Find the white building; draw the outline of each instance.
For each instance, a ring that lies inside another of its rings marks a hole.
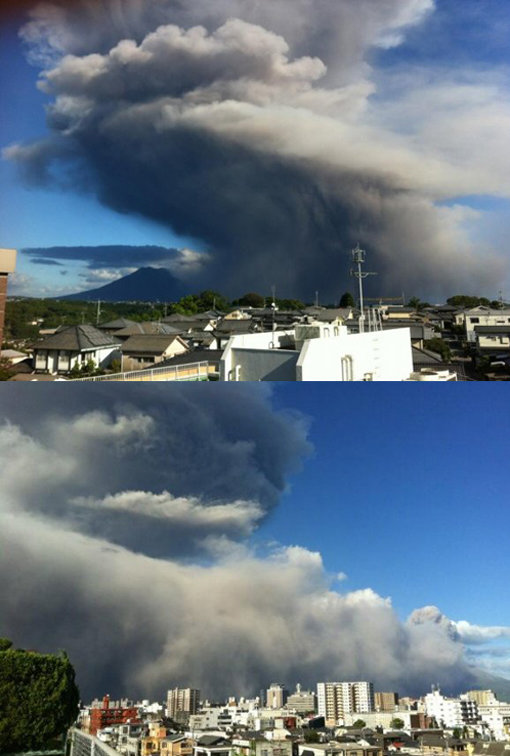
[[[362,713],[374,711],[374,691],[372,682],[323,682],[317,684],[317,703],[319,716],[324,716],[326,723],[343,724],[345,715],[352,713]]]
[[[426,715],[435,719],[439,727],[454,728],[463,726],[462,709],[460,699],[448,698],[442,695],[439,688],[424,696]]]
[[[502,309],[493,309],[482,305],[477,307],[463,311],[457,314],[456,319],[457,324],[461,324],[465,326],[466,337],[468,342],[476,342],[476,336],[475,326],[504,326],[510,324],[510,309],[506,308]]]
[[[478,710],[481,721],[487,725],[492,737],[496,740],[510,740],[510,703],[496,702],[488,705],[479,705]]]
[[[230,338],[220,362],[220,380],[231,381],[401,381],[410,379],[413,369],[411,341],[409,328],[400,328],[387,331],[375,331],[364,333],[349,333],[346,326],[335,323],[330,324],[315,322],[296,326],[290,330],[237,335]]]

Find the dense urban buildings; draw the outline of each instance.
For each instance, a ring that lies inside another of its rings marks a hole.
[[[136,704],[129,700],[111,701],[108,696],[81,710],[76,729],[70,733],[70,756],[254,756],[389,756],[394,751],[411,756],[507,756],[510,751],[510,704],[502,702],[490,690],[471,690],[456,697],[447,697],[436,687],[419,699],[400,698],[397,692],[375,692],[370,681],[318,682],[316,702],[313,692],[302,690],[300,684],[285,701],[286,689],[283,683],[273,683],[268,687],[266,700],[230,697],[222,704],[200,699],[200,690],[175,688],[168,692],[167,707],[146,701]]]

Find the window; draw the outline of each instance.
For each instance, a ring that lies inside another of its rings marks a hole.
[[[341,358],[341,362],[342,380],[345,381],[353,381],[353,359],[351,355],[346,355]]]

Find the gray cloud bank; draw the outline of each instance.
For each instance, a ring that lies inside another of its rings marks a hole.
[[[357,0],[280,0],[253,3],[247,0],[119,1],[98,4],[53,2],[38,6],[22,32],[33,59],[45,65],[40,86],[54,98],[48,112],[49,138],[33,144],[11,146],[5,153],[19,164],[29,181],[92,189],[103,203],[119,212],[139,214],[173,228],[175,232],[201,240],[212,258],[198,280],[231,293],[277,285],[280,293],[310,297],[317,288],[330,297],[347,286],[348,252],[358,240],[371,251],[371,264],[379,273],[377,291],[425,290],[446,293],[463,286],[494,287],[503,266],[485,250],[475,249],[465,228],[473,216],[464,208],[437,207],[436,201],[461,194],[504,191],[506,175],[501,159],[510,116],[493,87],[479,116],[482,87],[458,86],[443,79],[441,92],[406,82],[403,96],[377,110],[370,100],[376,89],[368,58],[372,50],[399,45],[409,27],[419,24],[434,8],[433,0]],[[461,98],[453,119],[448,122],[448,103]],[[479,148],[490,126],[490,147]],[[400,117],[404,132],[390,122]],[[421,112],[415,124],[409,114]]]
[[[3,463],[0,544],[0,634],[11,636],[17,645],[44,650],[67,649],[76,667],[84,697],[110,692],[160,696],[171,685],[192,683],[210,695],[256,691],[275,678],[312,684],[318,679],[369,678],[388,688],[417,693],[436,681],[451,690],[470,685],[474,678],[459,634],[484,630],[450,622],[433,606],[417,611],[403,624],[389,601],[370,589],[338,593],[318,554],[298,545],[274,545],[262,553],[249,542],[261,519],[268,516],[288,484],[288,476],[310,452],[305,419],[296,413],[276,411],[267,388],[238,386],[218,387],[213,394],[202,386],[148,387],[142,393],[129,387],[94,386],[85,390],[62,386],[58,398],[45,386],[28,395],[15,385],[13,397],[1,397],[0,454]]]

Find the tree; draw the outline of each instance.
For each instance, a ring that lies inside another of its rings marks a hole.
[[[405,723],[402,719],[398,718],[395,718],[391,720],[390,724],[390,728],[400,730],[404,728],[405,724]]]
[[[9,381],[13,374],[11,363],[7,359],[0,357],[0,381]]]
[[[479,297],[468,295],[456,295],[447,299],[447,304],[457,307],[463,307],[470,308],[475,307],[479,305],[490,306],[490,300],[484,297]]]
[[[451,354],[450,348],[444,340],[440,338],[433,338],[428,340],[424,340],[424,348],[430,350],[439,354],[444,362],[449,362]]]
[[[5,651],[12,647],[12,642],[10,639],[1,637],[3,638],[0,638],[0,652]]]
[[[308,729],[304,730],[304,737],[305,743],[316,743],[320,742],[320,739],[319,734],[316,730],[312,729]]]
[[[3,648],[0,652],[0,710],[2,714],[0,721],[0,753],[9,752],[17,752],[41,749],[53,740],[62,736],[75,719],[78,713],[79,693],[75,681],[75,672],[66,654],[62,652],[58,656],[14,649],[5,647],[7,639],[2,639]]]
[[[366,727],[366,722],[360,718],[353,723],[353,727],[356,729],[362,729]]]
[[[345,292],[342,296],[340,300],[339,307],[344,308],[350,307],[354,307],[355,306],[355,302],[353,297],[351,293],[349,292]]]
[[[235,305],[245,306],[246,307],[263,308],[265,304],[265,300],[263,296],[254,292],[250,292],[245,294],[240,298],[232,303]]]

